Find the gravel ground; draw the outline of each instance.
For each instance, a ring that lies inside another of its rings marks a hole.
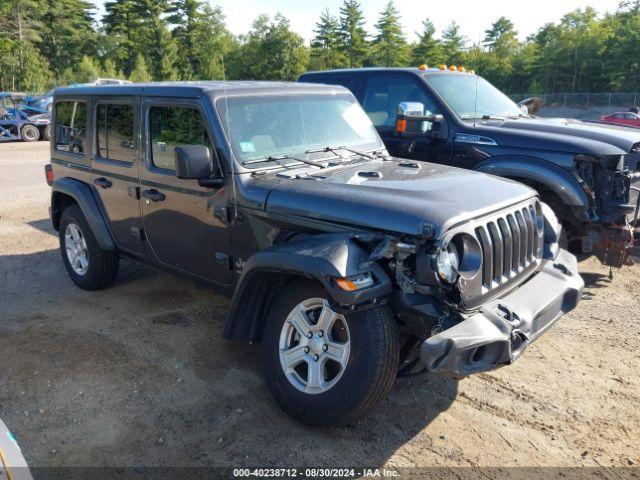
[[[58,241],[48,219],[49,190],[44,180],[43,166],[48,160],[48,142],[0,144],[0,416],[17,437],[30,466],[212,466],[361,465],[373,467],[478,466],[627,466],[640,464],[640,379],[639,266],[625,268],[610,283],[606,269],[590,258],[579,263],[587,286],[582,303],[530,348],[514,366],[457,381],[429,375],[399,381],[390,397],[369,418],[347,429],[309,429],[284,416],[271,399],[261,376],[259,347],[230,342],[221,337],[228,301],[200,285],[129,262],[123,262],[115,287],[91,294],[74,287],[64,271],[58,250]]]

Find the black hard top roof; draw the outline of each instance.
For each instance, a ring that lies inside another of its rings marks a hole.
[[[340,86],[329,86],[317,84],[308,84],[293,82],[240,81],[190,81],[186,82],[158,82],[138,83],[123,85],[94,85],[61,87],[55,90],[54,95],[59,96],[84,96],[93,95],[102,96],[133,95],[185,97],[198,97],[204,94],[216,97],[221,97],[226,95],[247,94],[306,93],[318,93],[322,92],[333,93],[348,93],[348,90]]]

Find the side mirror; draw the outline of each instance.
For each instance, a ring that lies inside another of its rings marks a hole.
[[[419,102],[401,102],[398,107],[398,112],[396,118],[396,125],[395,132],[396,136],[405,137],[412,137],[414,138],[423,136],[432,137],[436,137],[441,125],[443,122],[443,116],[439,114],[432,114],[424,115],[424,105]]]
[[[186,145],[181,147],[176,147],[174,151],[176,177],[180,179],[192,179],[197,180],[200,186],[211,188],[220,188],[224,183],[223,178],[210,178],[213,172],[210,149],[203,145]]]

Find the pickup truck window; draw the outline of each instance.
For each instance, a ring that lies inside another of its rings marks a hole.
[[[124,104],[112,104],[102,103],[97,105],[97,150],[100,158],[130,163],[134,162],[134,110],[132,105]]]
[[[371,78],[367,83],[363,101],[363,107],[376,127],[394,127],[399,102],[421,102],[425,107],[425,114],[439,114],[433,102],[427,95],[424,89],[416,79],[405,75],[382,75]]]
[[[85,102],[75,101],[61,101],[56,104],[55,119],[54,143],[56,150],[78,154],[83,154],[85,150],[85,138],[87,123],[87,107]]]
[[[476,118],[490,118],[497,117],[504,118],[525,116],[519,106],[495,87],[481,77],[466,74],[450,75],[431,74],[425,76],[427,83],[441,96],[444,101],[455,113],[461,120],[472,120]]]
[[[212,145],[201,113],[197,108],[178,106],[152,106],[149,112],[149,121],[152,163],[155,167],[175,171],[174,151],[176,147],[195,144],[206,145],[212,152]]]
[[[302,154],[309,150],[327,147],[347,147],[365,149],[381,148],[382,144],[378,135],[367,116],[352,95],[305,94],[305,95],[283,95],[259,97],[253,96],[231,97],[226,100],[217,102],[217,108],[222,111],[220,116],[223,120],[236,156],[241,162],[281,155]],[[228,114],[224,112],[228,107]]]

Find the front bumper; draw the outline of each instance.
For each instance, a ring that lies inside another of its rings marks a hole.
[[[581,297],[584,283],[578,272],[576,257],[561,249],[555,261],[546,261],[541,270],[527,282],[511,293],[503,297],[484,304],[477,313],[452,327],[425,340],[420,347],[420,360],[429,371],[457,376],[463,376],[492,369],[512,363],[519,357],[529,344],[535,340],[554,324],[561,316],[575,308]]]

